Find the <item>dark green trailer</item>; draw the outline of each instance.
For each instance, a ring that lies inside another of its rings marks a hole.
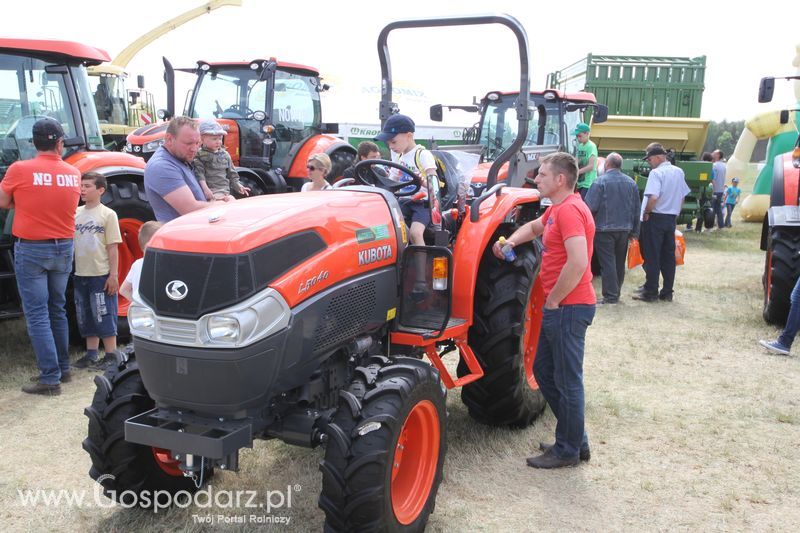
[[[594,93],[598,102],[608,106],[610,115],[673,117],[700,117],[706,62],[706,57],[675,57],[600,55],[588,54],[585,58],[548,75],[547,86],[564,91],[586,91]]]

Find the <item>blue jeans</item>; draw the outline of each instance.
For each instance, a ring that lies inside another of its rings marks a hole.
[[[65,309],[65,294],[73,259],[73,243],[71,239],[60,243],[32,243],[16,242],[14,259],[16,279],[29,334],[40,372],[40,382],[52,385],[58,384],[63,373],[69,372],[68,327]]]
[[[789,349],[792,345],[795,338],[800,328],[800,278],[798,278],[790,297],[791,304],[785,327],[778,339],[779,343]]]
[[[93,337],[105,338],[117,336],[117,294],[110,295],[106,293],[104,287],[109,275],[97,276],[73,276],[75,309],[78,326],[82,338]]]
[[[717,220],[717,226],[722,229],[725,226],[723,218],[723,210],[722,203],[723,193],[714,193],[713,198],[712,206]]]
[[[725,220],[725,226],[727,227],[731,227],[731,219],[732,213],[735,207],[735,204],[730,204],[729,202],[726,206],[727,214]]]
[[[554,310],[544,309],[540,335],[533,367],[534,376],[545,399],[557,419],[555,444],[552,449],[556,456],[563,459],[578,458],[581,446],[589,446],[584,424],[584,408],[583,363],[586,332],[595,314],[595,305],[565,305]]]

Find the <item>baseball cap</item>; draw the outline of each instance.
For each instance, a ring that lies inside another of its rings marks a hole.
[[[660,146],[655,146],[646,151],[646,153],[642,160],[647,160],[649,157],[657,155],[665,155],[668,153]]]
[[[65,137],[64,131],[60,123],[54,119],[49,117],[47,118],[43,118],[35,122],[32,128],[32,136],[42,139],[57,140]]]
[[[386,121],[381,132],[373,139],[379,141],[387,141],[391,139],[396,135],[400,133],[415,132],[415,125],[413,120],[408,116],[400,114],[396,114],[389,117]]]
[[[577,135],[581,133],[586,133],[590,132],[591,129],[589,125],[585,123],[578,123],[575,128],[572,132],[572,135]]]
[[[733,183],[737,183],[739,182],[739,178],[735,177],[731,179]]]
[[[224,135],[227,133],[215,120],[207,119],[200,122],[199,131],[201,135]]]

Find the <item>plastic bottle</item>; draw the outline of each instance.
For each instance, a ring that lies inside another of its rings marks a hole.
[[[513,262],[517,257],[512,245],[506,243],[505,237],[501,236],[498,240],[501,247],[501,250],[504,256],[506,261]]]

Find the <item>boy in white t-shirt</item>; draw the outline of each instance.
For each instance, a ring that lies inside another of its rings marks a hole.
[[[101,203],[101,198],[108,186],[105,176],[95,172],[86,172],[81,179],[81,197],[85,204],[77,208],[75,218],[74,248],[75,252],[74,298],[78,327],[82,337],[86,339],[86,354],[73,364],[77,369],[98,365],[99,342],[102,337],[106,357],[99,364],[101,369],[108,361],[115,361],[117,327],[118,245],[122,241],[116,213]]]
[[[139,300],[139,282],[144,258],[142,257],[134,261],[119,291],[122,296],[130,301]],[[148,221],[141,226],[138,236],[138,241],[141,249],[144,254],[148,243],[155,233],[163,224],[155,221]]]
[[[385,123],[380,134],[374,138],[385,143],[391,151],[391,161],[400,163],[425,179],[429,176],[438,184],[438,178],[436,172],[436,162],[432,153],[423,146],[417,144],[414,138],[415,124],[410,117],[400,114],[396,114],[389,117]],[[425,228],[431,223],[431,213],[428,205],[427,188],[423,185],[419,192],[410,198],[400,198],[399,202],[405,219],[411,221],[409,229],[411,243],[415,245],[425,245],[423,236]],[[411,177],[398,171],[400,181],[412,181]],[[407,188],[401,189],[401,193],[413,189],[413,184]]]

